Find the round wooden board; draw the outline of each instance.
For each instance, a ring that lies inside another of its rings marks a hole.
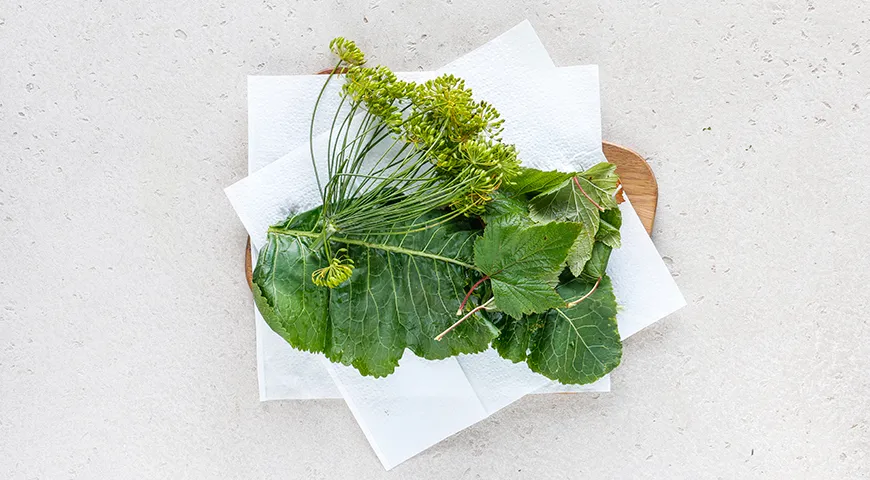
[[[616,165],[618,174],[624,190],[630,198],[631,203],[647,232],[651,235],[653,230],[658,198],[658,188],[656,178],[649,165],[642,156],[630,149],[603,141],[603,152],[608,161]]]
[[[655,177],[649,165],[639,154],[627,148],[603,141],[603,152],[609,162],[615,164],[624,190],[630,198],[631,203],[648,233],[652,234],[657,203],[658,189]],[[252,289],[252,263],[250,238],[248,238],[245,256],[245,268],[247,280]]]

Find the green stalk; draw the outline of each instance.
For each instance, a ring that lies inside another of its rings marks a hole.
[[[482,273],[480,269],[471,264],[466,263],[462,261],[432,253],[408,249],[403,247],[378,243],[357,239],[345,237],[332,236],[328,241],[339,243],[361,246],[369,248],[422,257],[450,263]],[[278,227],[270,227],[268,232],[283,235],[287,235],[296,237],[321,238],[323,234],[322,232],[309,232],[286,229]]]
[[[315,123],[316,114],[322,97],[334,73],[335,69],[338,69],[342,63],[341,59],[331,73],[328,76],[321,89],[315,103],[312,114],[309,132],[309,143],[311,160],[315,175],[316,182],[320,193],[322,202],[325,200],[324,192],[322,187],[317,168],[315,157],[313,140],[314,138],[313,132]]]
[[[327,144],[327,154],[328,158],[331,158],[333,154],[332,149],[332,141],[333,133],[335,129],[335,125],[337,121],[339,114],[346,100],[346,97],[342,95],[342,97],[338,107],[334,115],[330,128],[329,136]],[[331,178],[333,173],[330,167],[329,173]],[[345,116],[345,121],[347,118]]]

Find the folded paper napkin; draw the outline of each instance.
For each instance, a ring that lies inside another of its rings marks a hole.
[[[366,378],[350,367],[332,364],[319,356],[294,351],[258,317],[257,330],[261,399],[343,397],[387,470],[454,433],[473,424],[530,392],[549,391],[609,390],[609,378],[580,388],[555,384],[524,366],[503,360],[493,351],[435,361],[422,360],[407,351],[394,375],[381,379]],[[403,79],[421,81],[446,72],[464,78],[477,97],[496,105],[505,120],[504,141],[515,144],[525,165],[543,169],[575,171],[605,160],[601,148],[600,110],[597,66],[555,68],[528,22],[524,22],[502,36],[436,72],[419,72],[398,75]],[[249,126],[250,176],[227,188],[227,194],[256,246],[262,245],[266,229],[291,213],[316,207],[318,198],[308,146],[310,113],[324,77],[302,76],[298,77],[250,77],[249,82],[250,121]],[[622,248],[614,251],[608,268],[621,309],[617,319],[623,339],[686,304],[628,201],[623,206]],[[336,81],[322,106],[324,112],[335,111],[338,95]],[[315,133],[328,131],[324,114],[315,125]],[[325,141],[319,134],[314,143]]]

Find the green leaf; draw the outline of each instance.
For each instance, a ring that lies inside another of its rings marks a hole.
[[[581,231],[567,258],[568,264],[574,274],[579,275],[582,271],[585,264],[590,258],[594,242],[595,235],[599,226],[599,210],[578,191],[572,181],[568,181],[560,189],[548,194],[542,194],[532,199],[530,203],[530,215],[537,222],[560,221],[576,222],[582,226]]]
[[[289,216],[285,221],[275,226],[277,228],[292,230],[298,230],[308,232],[313,231],[316,227],[322,211],[322,207],[316,207],[316,208],[297,214]]]
[[[582,228],[581,233],[579,234],[566,259],[568,267],[572,273],[583,271],[584,267],[589,261],[592,256],[595,242],[594,238],[587,233],[587,226],[580,224]]]
[[[253,286],[254,300],[267,324],[292,345],[301,350],[313,352],[322,352],[326,341],[326,330],[328,290],[324,288],[315,286],[311,280],[311,273],[327,263],[319,253],[311,249],[312,240],[308,238],[269,234],[266,245],[260,250],[257,265],[253,273]]]
[[[599,205],[605,209],[617,208],[615,196],[617,187],[619,183],[619,178],[616,172],[616,165],[606,162],[602,162],[577,175],[578,180],[584,191],[590,197]]]
[[[584,268],[581,276],[590,279],[594,282],[599,278],[605,275],[607,265],[613,248],[601,242],[595,242],[590,259],[586,264]]]
[[[502,334],[492,343],[500,355],[514,362],[526,361],[530,369],[565,384],[586,384],[596,381],[619,365],[621,359],[622,347],[616,320],[616,303],[610,279],[604,276],[595,291],[584,300],[571,308],[555,308],[547,312],[516,319],[503,315],[493,319],[497,326],[502,329]],[[557,288],[559,294],[568,302],[581,298],[591,291],[596,283],[577,278]]]
[[[518,318],[525,314],[544,311],[564,303],[554,289],[568,252],[582,228],[575,223],[554,222],[530,227],[515,225],[490,224],[484,231],[484,235],[477,240],[474,247],[474,265],[490,278],[496,306],[507,314]]]
[[[467,220],[454,220],[419,232],[381,236],[331,237],[332,249],[346,248],[355,266],[351,279],[332,289],[314,286],[309,275],[327,262],[309,248],[319,234],[283,228],[287,223],[270,230],[267,244],[261,251],[254,279],[257,304],[268,324],[297,349],[325,353],[330,360],[353,366],[365,375],[384,376],[393,372],[406,347],[425,359],[441,359],[461,353],[472,353],[485,350],[498,331],[489,321],[479,316],[470,318],[439,342],[433,339],[457,320],[456,313],[470,283],[474,241],[479,235]],[[402,231],[402,225],[396,225],[393,231]],[[410,224],[426,219],[413,219]]]
[[[485,224],[520,225],[530,226],[534,223],[529,215],[528,202],[523,196],[507,196],[497,191],[493,196],[493,199],[487,204],[485,213],[482,217]]]
[[[513,195],[534,194],[550,192],[558,188],[564,183],[572,178],[576,174],[556,171],[543,171],[531,168],[521,168],[518,174],[512,178],[510,184],[503,187],[505,191]]]
[[[600,213],[600,222],[598,231],[594,239],[604,243],[612,248],[620,248],[621,242],[620,230],[622,223],[621,209],[617,208],[612,208]]]
[[[618,180],[614,165],[607,163],[601,163],[577,176],[576,181],[572,179],[563,183],[559,188],[549,193],[543,193],[533,198],[529,203],[530,215],[537,222],[558,221],[568,221],[580,223],[583,227],[581,235],[568,256],[568,264],[575,276],[579,276],[591,256],[593,247],[601,222],[601,213],[597,205],[607,208],[618,209],[614,196]],[[618,246],[618,238],[614,239],[613,233],[608,229],[607,241]],[[582,185],[582,191],[577,185]]]
[[[515,363],[526,361],[528,354],[529,345],[532,335],[536,328],[540,328],[531,321],[532,316],[524,316],[518,320],[501,312],[495,311],[493,312],[485,312],[485,314],[500,331],[499,336],[492,341],[492,347],[497,350],[500,356]],[[539,317],[537,313],[534,317]]]

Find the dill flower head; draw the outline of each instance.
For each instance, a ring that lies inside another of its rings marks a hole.
[[[434,127],[443,132],[443,138],[455,143],[462,143],[481,135],[491,138],[497,137],[501,130],[501,121],[498,117],[498,112],[490,105],[485,102],[474,102],[471,89],[466,88],[464,80],[448,74],[416,86],[410,93],[413,109],[411,118]]]
[[[492,201],[492,195],[502,184],[507,183],[519,172],[519,162],[515,147],[491,140],[485,139],[477,139],[463,143],[459,146],[454,154],[446,157],[449,161],[449,165],[442,165],[438,167],[448,176],[456,175],[457,169],[464,169],[470,181],[464,195],[453,202],[451,206],[455,209],[463,211],[468,215],[484,215],[487,202]]]
[[[342,37],[336,37],[330,42],[329,47],[332,52],[339,57],[342,62],[352,66],[357,66],[365,63],[365,57],[362,51],[356,46],[355,42],[346,39]]]
[[[363,104],[368,112],[381,119],[394,130],[403,122],[400,107],[405,101],[411,85],[403,81],[399,81],[391,70],[383,66],[371,67],[357,67],[349,68],[346,74],[346,82],[342,87],[342,93],[354,103]]]
[[[315,270],[312,274],[312,280],[315,285],[335,288],[350,278],[354,268],[354,261],[348,257],[346,249],[340,249],[332,259],[328,266]]]
[[[466,88],[464,81],[451,75],[443,75],[414,88],[412,92],[413,110],[404,126],[409,141],[430,154],[436,171],[446,181],[462,181],[466,186],[462,193],[451,203],[451,207],[468,215],[481,215],[485,210],[485,204],[492,199],[492,194],[505,182],[509,182],[520,169],[515,147],[501,143],[500,137],[503,127],[503,121],[494,107],[488,103],[474,100],[471,89]]]
[[[426,191],[418,193],[428,208],[450,208],[466,216],[481,215],[496,189],[509,182],[520,170],[515,147],[502,143],[503,121],[495,108],[487,102],[475,101],[472,92],[461,78],[447,74],[422,83],[400,81],[388,67],[363,67],[364,57],[354,43],[338,37],[330,46],[346,65],[344,73],[345,82],[342,88],[342,96],[351,103],[351,116],[358,112],[365,112],[381,122],[380,126],[372,126],[369,131],[381,132],[384,127],[395,139],[407,143],[413,152],[406,160],[392,159],[383,162],[402,166],[401,175],[385,178],[385,182],[405,187],[417,181]],[[383,197],[385,218],[404,218],[409,215],[401,209],[410,207],[394,199],[399,197],[385,187],[376,190]],[[341,264],[326,266],[318,281],[326,282],[330,274],[337,277]],[[435,181],[405,179],[414,176],[430,177]],[[372,135],[380,141],[385,137]]]

